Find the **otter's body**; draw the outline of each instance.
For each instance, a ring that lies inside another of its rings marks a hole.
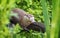
[[[14,24],[15,25],[18,23],[23,29],[24,30],[30,31],[29,30],[31,29],[36,31],[40,31],[45,32],[45,29],[44,24],[42,24],[38,22],[37,23],[34,19],[34,16],[30,14],[28,14],[23,10],[16,8],[12,10],[11,13],[12,14],[16,14],[11,16],[10,17],[10,22],[11,24],[10,25]]]

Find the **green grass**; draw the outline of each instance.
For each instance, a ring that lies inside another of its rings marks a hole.
[[[59,3],[60,0],[53,0],[52,3],[52,9],[53,7],[52,12],[52,21],[51,25],[52,23],[51,29],[50,38],[58,38],[59,34],[60,21],[60,17],[59,19],[60,15],[59,9],[60,11],[59,7],[60,9],[60,1]]]
[[[46,0],[41,0],[41,4],[42,6],[44,19],[44,23],[46,28],[46,37],[44,38],[50,38],[50,25],[49,27],[50,23],[49,19],[50,20],[49,18],[47,5]]]

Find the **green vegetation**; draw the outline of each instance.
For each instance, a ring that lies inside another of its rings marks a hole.
[[[60,38],[59,36],[60,34],[60,28],[59,30],[60,24],[60,17],[59,19],[60,15],[59,16],[60,12],[59,14],[60,10],[59,12],[60,9],[60,1],[59,3],[60,0],[51,0],[53,1],[49,0],[0,0],[0,38]],[[16,33],[20,31],[22,29],[18,24],[11,29],[7,28],[6,25],[7,24],[9,23],[9,19],[8,19],[10,15],[9,16],[10,12],[10,10],[13,8],[19,8],[25,10],[26,12],[34,15],[35,19],[37,22],[41,22],[45,24],[46,30],[46,32],[45,33],[37,32],[33,32],[31,29],[30,33],[24,32],[17,34]],[[20,29],[20,30],[19,31],[19,29]]]

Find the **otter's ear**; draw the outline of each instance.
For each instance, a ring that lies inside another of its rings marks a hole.
[[[30,30],[32,30],[44,33],[45,32],[45,28],[44,24],[38,22],[34,22],[30,24],[27,28]]]

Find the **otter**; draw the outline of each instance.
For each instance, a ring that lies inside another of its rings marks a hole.
[[[44,24],[40,24],[42,23],[37,22],[34,20],[34,16],[31,14],[26,13],[24,10],[17,8],[15,8],[11,10],[10,22],[10,26],[14,25],[12,24],[16,25],[18,23],[23,29],[24,30],[29,31],[31,29],[37,31],[41,31],[45,32],[45,29]]]

